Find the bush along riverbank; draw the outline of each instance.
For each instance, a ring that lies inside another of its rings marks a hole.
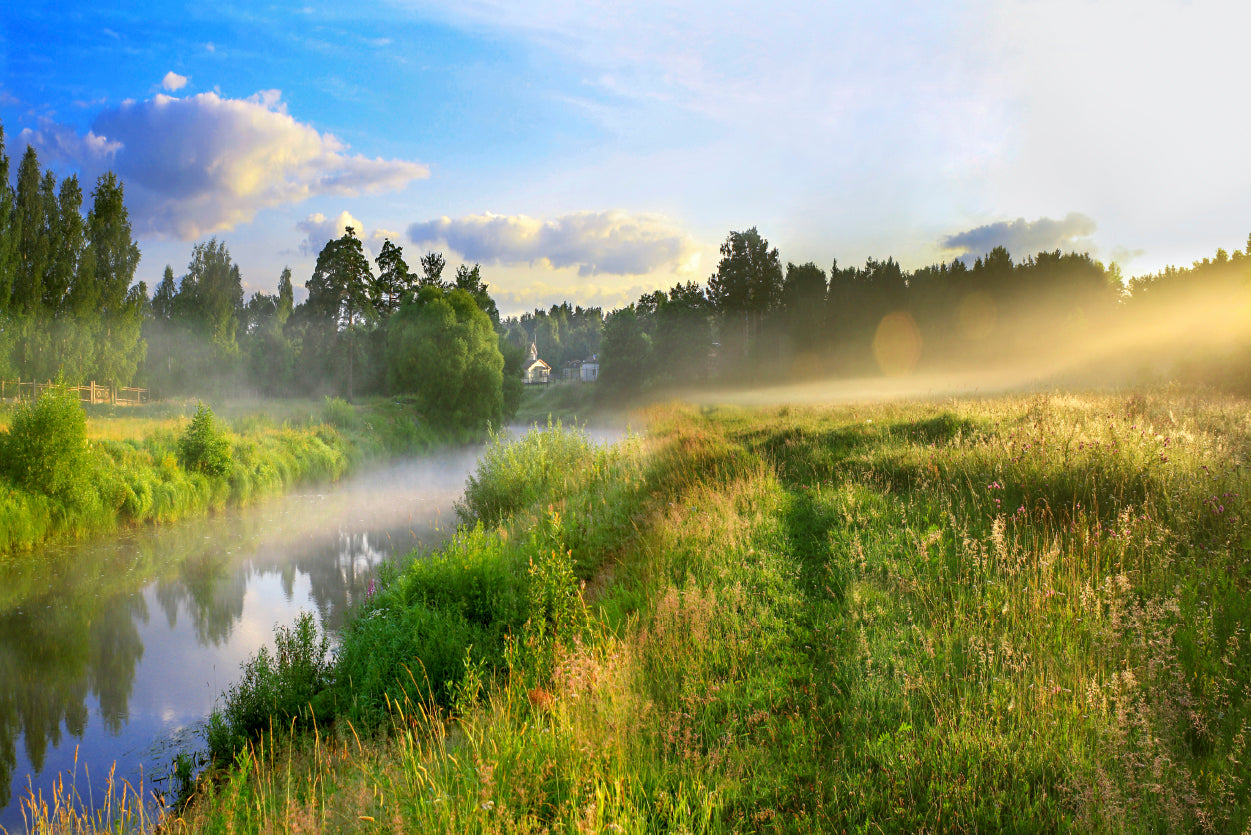
[[[468,485],[462,512],[466,524],[440,554],[388,573],[330,655],[309,618],[278,636],[277,649],[253,659],[209,726],[209,741],[221,767],[201,781],[191,805],[162,824],[167,832],[293,831],[618,832],[844,831],[1243,832],[1249,823],[1247,749],[1251,707],[1249,480],[1251,421],[1244,401],[1063,396],[810,410],[657,409],[650,413],[649,439],[598,450],[558,427],[491,450]]]
[[[258,403],[240,411],[234,421],[223,421],[201,403],[189,417],[183,413],[187,406],[156,405],[125,410],[93,408],[90,418],[72,392],[53,389],[34,403],[19,404],[6,414],[8,430],[0,433],[0,558],[27,551],[49,540],[65,540],[111,531],[122,525],[169,521],[281,492],[302,481],[331,481],[367,461],[427,450],[441,443],[466,440],[439,433],[415,419],[411,404],[387,399],[359,407],[331,397],[318,406],[273,403],[277,416]]]

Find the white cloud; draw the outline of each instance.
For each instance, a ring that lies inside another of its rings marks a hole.
[[[363,224],[346,211],[342,211],[336,218],[329,219],[322,213],[312,214],[296,224],[297,229],[305,235],[300,244],[300,253],[306,256],[317,256],[328,241],[342,237],[349,225],[354,229],[356,237],[363,240],[366,236]]]
[[[1046,217],[1029,222],[1023,218],[989,224],[945,237],[941,243],[943,250],[958,251],[961,259],[967,261],[981,256],[998,246],[1004,246],[1017,261],[1039,252],[1059,250],[1071,251],[1076,250],[1089,251],[1092,247],[1089,237],[1094,234],[1096,227],[1095,220],[1076,212],[1072,212],[1060,221]]]
[[[112,141],[91,131],[84,135],[80,135],[71,128],[42,118],[37,129],[24,128],[18,136],[22,143],[36,146],[40,153],[51,157],[71,160],[86,159],[91,160],[110,157],[123,148],[120,142]]]
[[[884,0],[880,3],[782,3],[762,15],[758,2],[727,0],[713,8],[701,0],[650,0],[613,4],[531,0],[467,0],[451,4],[425,0],[395,0],[417,14],[522,43],[578,78],[560,89],[561,100],[575,105],[609,137],[602,145],[616,150],[610,161],[593,152],[567,154],[543,179],[573,205],[657,205],[701,225],[699,235],[754,225],[770,230],[787,229],[777,243],[820,259],[890,229],[897,247],[899,231],[951,228],[951,216],[965,217],[968,205],[978,210],[985,166],[1003,156],[1011,130],[1010,115],[982,40],[978,14],[966,6],[913,0]],[[991,211],[1020,211],[1011,203]]]
[[[444,245],[467,260],[490,264],[534,264],[556,269],[574,267],[580,275],[643,275],[666,269],[681,272],[690,270],[697,250],[691,236],[667,218],[652,214],[630,214],[622,211],[610,210],[599,212],[581,212],[545,220],[519,215],[506,216],[488,213],[453,219],[446,217],[408,226],[408,237],[413,244],[433,246]]]
[[[170,71],[163,77],[161,85],[166,91],[174,92],[179,90],[187,85],[188,77]]]
[[[413,180],[430,176],[426,166],[410,161],[381,159],[349,154],[347,146],[331,134],[322,133],[288,115],[277,91],[267,89],[246,100],[223,98],[212,91],[181,99],[160,94],[144,102],[127,101],[98,115],[89,133],[82,138],[65,126],[43,126],[29,137],[41,151],[50,152],[75,165],[90,177],[105,170],[114,170],[125,182],[129,208],[137,234],[192,239],[251,221],[261,209],[300,202],[314,196],[353,196],[401,189]]]
[[[581,78],[559,91],[612,134],[626,139],[621,156],[645,149],[618,167],[587,165],[569,176],[572,189],[631,188],[637,162],[645,162],[656,198],[694,222],[746,221],[767,228],[789,227],[788,243],[825,258],[822,247],[862,250],[867,243],[911,249],[949,229],[974,227],[984,217],[1060,217],[1073,207],[1099,220],[1097,239],[1104,251],[1143,249],[1144,268],[1180,263],[1241,241],[1251,202],[1251,167],[1244,163],[1251,118],[1242,81],[1251,76],[1251,52],[1243,43],[1251,24],[1251,3],[1228,0],[1002,0],[955,3],[891,0],[878,3],[782,3],[765,15],[748,0],[725,0],[714,8],[702,0],[645,0],[614,4],[551,0],[393,0],[422,16],[519,43]],[[658,174],[657,147],[681,157]],[[609,206],[628,202],[609,195]]]

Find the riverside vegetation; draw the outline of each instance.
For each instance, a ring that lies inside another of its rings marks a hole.
[[[85,411],[73,392],[56,388],[33,403],[23,403],[0,410],[0,464],[0,555],[25,552],[50,539],[76,538],[130,524],[168,521],[280,492],[301,481],[334,480],[356,465],[386,456],[423,451],[455,439],[451,431],[438,431],[414,419],[412,403],[404,399],[375,400],[358,407],[337,398],[326,398],[320,405],[310,401],[285,401],[227,407],[228,420],[220,420],[207,406],[169,403],[124,408],[92,406]]]
[[[491,448],[465,490],[462,529],[441,553],[388,572],[331,654],[306,618],[250,663],[210,724],[208,736],[220,768],[200,781],[192,803],[163,821],[164,832],[309,831],[605,832],[881,831],[1245,832],[1251,821],[1246,760],[1251,688],[1248,472],[1251,420],[1246,401],[1165,395],[1059,395],[814,409],[653,408],[647,437],[600,449],[560,426]],[[32,807],[36,828],[92,828],[56,799]]]

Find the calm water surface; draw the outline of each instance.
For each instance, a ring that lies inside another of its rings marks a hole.
[[[291,624],[301,611],[311,611],[328,632],[335,633],[383,560],[438,543],[456,528],[453,506],[479,456],[476,448],[395,465],[334,485],[305,489],[252,507],[159,527],[147,527],[81,546],[50,548],[0,569],[0,828],[23,831],[21,800],[32,790],[49,799],[54,780],[75,781],[80,796],[99,799],[110,768],[116,765],[115,780],[160,790],[170,785],[166,777],[177,752],[203,750],[199,727],[221,694],[237,679],[241,664],[272,639],[275,624]]]

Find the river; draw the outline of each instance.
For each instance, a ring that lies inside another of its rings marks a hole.
[[[333,636],[384,560],[438,544],[455,530],[454,505],[481,451],[475,447],[398,463],[330,485],[306,487],[252,506],[161,526],[147,526],[83,544],[50,547],[0,569],[0,828],[23,831],[22,799],[32,790],[49,800],[58,777],[82,797],[99,803],[111,767],[115,786],[124,780],[149,792],[174,789],[168,776],[176,753],[204,750],[200,726],[224,691],[239,678],[241,664],[272,639],[275,624],[291,625],[302,611],[311,611],[324,629]],[[595,433],[599,441],[611,441],[616,433]]]

